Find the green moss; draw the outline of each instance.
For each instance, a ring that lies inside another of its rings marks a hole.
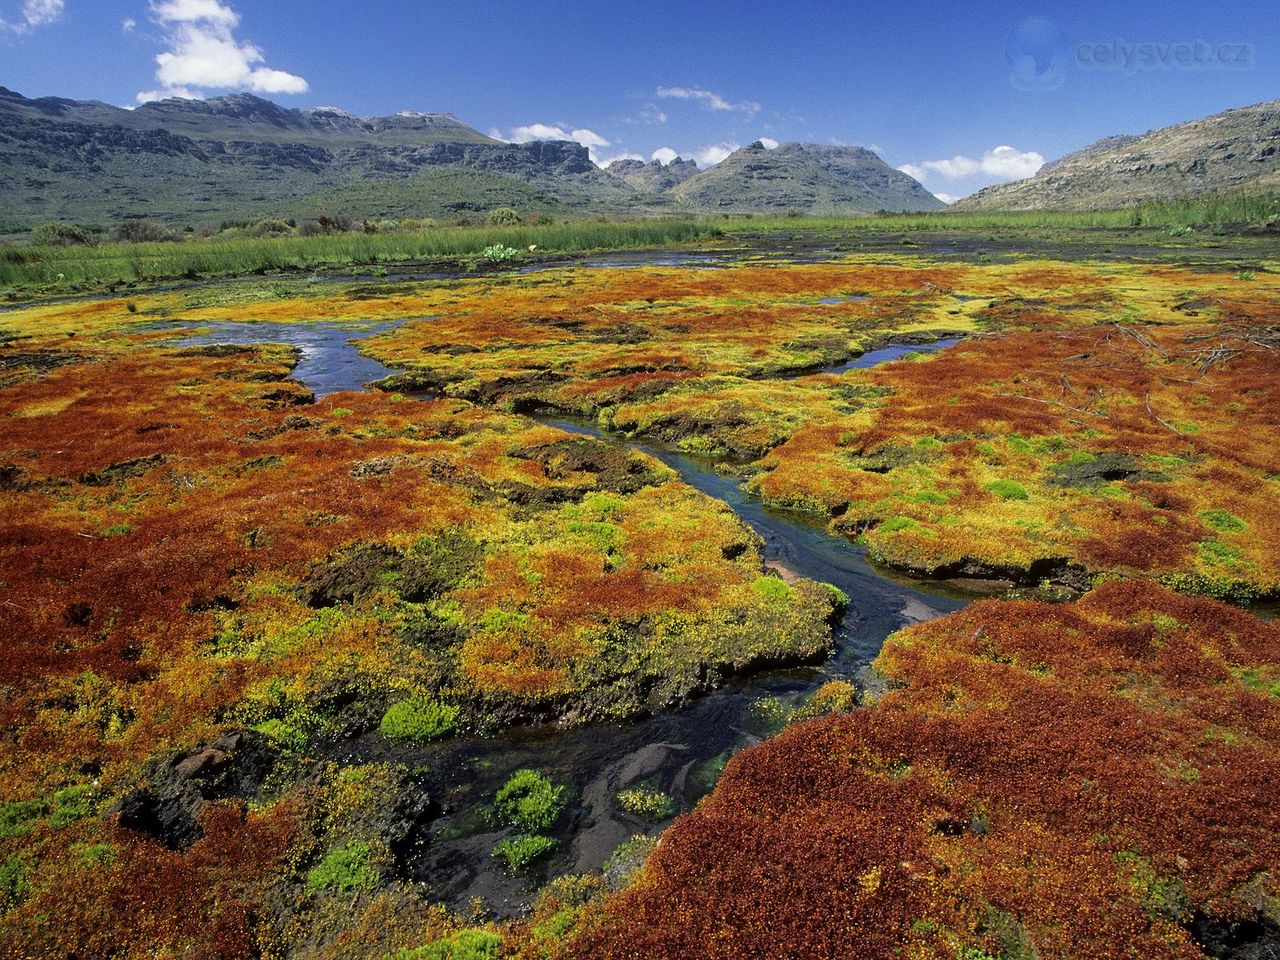
[[[627,812],[647,820],[655,822],[667,819],[674,811],[674,802],[671,797],[660,791],[642,786],[620,791],[617,795],[618,804]]]
[[[786,602],[791,600],[794,595],[793,589],[783,579],[774,576],[765,575],[755,578],[751,585],[753,590],[761,596],[768,600],[778,602]]]
[[[478,929],[466,929],[422,947],[401,950],[394,955],[396,960],[489,960],[498,956],[498,951],[502,943],[502,937],[489,931]]]
[[[17,853],[8,856],[0,865],[0,906],[5,906],[23,900],[29,888],[28,876],[30,871],[29,863]]]
[[[340,893],[350,893],[375,887],[381,878],[372,862],[373,858],[372,852],[367,844],[356,842],[330,850],[321,861],[308,871],[306,881],[308,889],[314,892],[328,890]]]
[[[92,788],[88,785],[78,785],[61,790],[56,793],[48,820],[49,825],[56,829],[60,829],[78,820],[88,816],[93,812],[93,801]]]
[[[514,873],[520,872],[539,859],[549,854],[557,845],[557,841],[552,838],[540,835],[521,835],[515,838],[502,840],[493,848],[492,855],[504,863],[509,872]]]
[[[919,522],[913,518],[902,516],[893,516],[887,518],[876,527],[876,531],[883,534],[888,534],[913,529],[919,527]]]
[[[1017,500],[1024,501],[1029,499],[1029,494],[1025,487],[1015,481],[1007,479],[1001,479],[985,485],[984,490],[1004,500]]]
[[[911,500],[916,503],[936,505],[943,505],[947,503],[949,498],[946,494],[937,491],[929,490],[917,492],[911,496]]]
[[[1197,543],[1197,551],[1200,558],[1203,562],[1210,565],[1235,566],[1242,556],[1240,549],[1224,542],[1219,540],[1205,540]]]
[[[379,726],[380,731],[387,739],[425,742],[441,738],[455,732],[459,710],[451,705],[437,701],[420,698],[412,698],[392,704],[384,713]]]
[[[14,801],[0,806],[0,840],[28,835],[34,825],[44,814],[48,807],[45,802],[37,800],[30,801]]]
[[[1226,533],[1235,533],[1242,532],[1248,529],[1248,524],[1236,515],[1224,509],[1218,508],[1202,510],[1198,516],[1205,525],[1217,532]]]
[[[549,828],[555,821],[564,805],[563,787],[554,785],[547,777],[531,769],[522,769],[513,774],[497,792],[494,804],[494,815],[500,823],[531,833]]]

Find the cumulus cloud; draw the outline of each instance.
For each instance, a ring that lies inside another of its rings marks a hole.
[[[62,17],[65,4],[64,0],[25,0],[17,20],[0,17],[0,29],[16,33],[24,33],[35,28],[47,25],[56,21]]]
[[[768,137],[761,137],[759,141],[766,149],[771,150],[775,149],[780,145],[778,140]]]
[[[980,175],[996,181],[1006,181],[1033,176],[1045,162],[1043,155],[1035,151],[1021,151],[1011,146],[1001,145],[984,153],[980,159],[958,154],[950,158],[913,164],[909,163],[901,165],[898,169],[921,182],[933,173],[949,180],[957,180]]]
[[[137,21],[133,18],[129,17],[122,20],[121,27],[122,32],[127,33],[131,32],[137,27]]]
[[[576,142],[588,148],[589,155],[592,161],[601,164],[597,149],[612,145],[609,140],[589,128],[578,128],[566,129],[565,125],[538,123],[516,126],[511,129],[508,136],[504,137],[496,128],[490,131],[490,136],[509,142],[521,143],[538,140],[560,140]]]
[[[933,191],[933,196],[945,203],[949,205],[954,203],[961,198],[960,197],[939,191]]]
[[[158,89],[138,93],[138,101],[193,94],[198,98],[207,90],[244,90],[268,94],[298,94],[310,89],[307,81],[300,76],[266,66],[264,54],[251,43],[237,39],[234,32],[240,23],[239,13],[222,0],[152,0],[150,7],[151,18],[165,30],[167,49],[156,56]]]
[[[655,150],[651,155],[651,159],[658,161],[664,164],[668,164],[679,157],[678,152],[668,146],[664,146]]]
[[[668,120],[668,115],[655,104],[647,102],[635,116],[624,118],[624,122],[628,124],[644,124],[648,125],[665,124]]]
[[[606,168],[615,163],[624,160],[631,160],[644,161],[643,155],[627,152],[619,154],[605,158],[599,158],[596,162],[601,168]]]
[[[719,163],[741,147],[736,143],[722,143],[713,145],[708,145],[693,153],[693,158],[700,167],[709,167]]]
[[[754,101],[731,102],[716,92],[704,89],[673,86],[657,87],[656,95],[660,98],[675,99],[700,102],[709,109],[716,111],[741,111],[749,120],[760,111],[761,105]]]

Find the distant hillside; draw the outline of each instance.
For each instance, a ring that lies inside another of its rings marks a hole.
[[[1005,209],[1009,210],[1110,208],[1129,205],[1143,200],[1193,196],[1242,190],[1280,191],[1280,101],[1270,101],[1135,136],[1112,136],[1046,165],[1032,178],[989,187],[952,205],[954,210]]]
[[[0,86],[0,221],[31,225],[60,219],[102,224],[143,216],[175,224],[214,225],[226,219],[263,217],[306,218],[327,214],[352,218],[473,217],[503,205],[525,212],[570,215],[783,211],[824,213],[933,209],[941,204],[912,179],[888,167],[874,154],[861,149],[788,144],[768,152],[757,142],[703,172],[691,161],[653,162],[621,161],[602,171],[581,144],[559,140],[512,144],[487,137],[447,113],[406,113],[380,118],[359,118],[333,107],[293,110],[241,93],[203,101],[170,99],[127,110],[99,102],[52,98],[30,99]]]
[[[778,212],[794,209],[804,213],[825,214],[861,213],[879,211],[926,211],[941,208],[944,204],[908,175],[890,167],[874,152],[858,147],[841,147],[813,144],[787,143],[769,150],[758,141],[733,153],[720,163],[685,180],[671,189],[671,196],[684,208],[733,212],[763,211]]]

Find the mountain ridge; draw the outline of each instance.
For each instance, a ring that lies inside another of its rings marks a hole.
[[[450,114],[405,111],[386,117],[358,117],[338,107],[288,108],[245,92],[204,100],[170,99],[150,102],[131,110],[103,103],[54,97],[29,98],[0,86],[0,221],[32,224],[54,220],[105,221],[149,217],[173,223],[214,223],[230,217],[294,217],[328,198],[353,219],[392,216],[470,217],[504,204],[529,212],[575,215],[639,215],[677,212],[802,210],[811,212],[931,209],[940,204],[914,181],[860,149],[788,144],[767,159],[758,141],[705,171],[688,160],[648,164],[624,161],[604,170],[594,164],[586,147],[573,141],[544,140],[513,144],[487,136]]]

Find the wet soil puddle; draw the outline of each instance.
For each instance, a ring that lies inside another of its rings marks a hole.
[[[643,451],[663,461],[691,485],[726,504],[763,538],[766,563],[786,576],[802,576],[834,584],[851,598],[849,609],[835,630],[836,654],[821,667],[769,671],[737,679],[681,709],[634,721],[572,728],[542,727],[508,729],[491,738],[467,736],[416,749],[393,746],[374,732],[324,748],[329,756],[342,762],[392,761],[426,771],[427,782],[445,808],[414,858],[413,875],[447,905],[464,910],[476,896],[498,915],[514,915],[526,908],[539,883],[559,874],[599,870],[617,846],[637,834],[656,834],[668,821],[650,824],[623,811],[614,799],[620,790],[642,784],[671,795],[677,812],[685,812],[710,791],[729,756],[778,731],[788,708],[799,706],[820,684],[834,677],[857,678],[892,631],[961,608],[975,596],[940,586],[888,578],[871,567],[863,549],[811,519],[771,510],[746,492],[736,478],[716,472],[713,464],[646,441],[612,438],[587,421],[540,416],[545,424]],[[284,342],[300,347],[305,357],[293,374],[318,394],[360,389],[370,380],[392,372],[358,353],[356,341],[390,328],[387,324],[361,331],[336,326],[226,323],[201,326],[202,335],[181,341],[185,344]],[[501,836],[483,816],[496,791],[514,771],[534,767],[569,788],[570,804],[552,833],[560,845],[537,873],[517,879],[507,875],[490,853]],[[863,355],[854,365],[871,366],[913,350],[939,349],[953,341],[926,345],[898,345]]]
[[[850,361],[823,369],[819,372],[827,374],[841,374],[854,369],[865,369],[896,360],[913,353],[928,353],[946,349],[960,342],[959,338],[947,338],[924,344],[890,343],[881,348],[869,351]]]

